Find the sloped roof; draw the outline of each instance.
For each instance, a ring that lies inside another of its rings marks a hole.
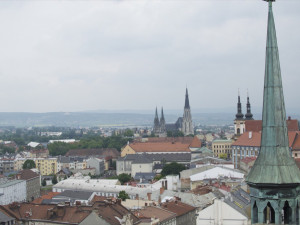
[[[295,134],[295,138],[294,140],[293,147],[292,145],[293,150],[300,150],[300,132],[298,132]]]
[[[166,210],[162,208],[151,206],[149,207],[147,207],[138,211],[141,216],[149,218],[153,218],[154,216],[159,219],[160,224],[161,223],[167,220],[169,220],[176,217],[176,214],[172,212]]]
[[[190,176],[191,181],[197,181],[207,179],[216,179],[220,176],[225,177],[238,178],[242,179],[244,176],[244,174],[231,169],[218,167],[216,167],[211,169],[195,174]]]
[[[178,217],[188,213],[192,211],[196,210],[196,208],[190,205],[184,203],[180,201],[171,201],[163,203],[162,202],[161,208],[167,210],[176,214],[176,217]]]
[[[189,144],[185,144],[177,142],[147,142],[143,143],[131,143],[130,146],[134,151],[139,152],[191,152],[189,148]]]
[[[87,156],[85,157],[92,156],[110,156],[114,158],[116,158],[120,156],[120,152],[117,149],[113,148],[101,148],[99,149],[75,149],[69,150],[66,154],[66,156]]]
[[[21,180],[29,180],[34,178],[39,177],[39,174],[38,174],[34,172],[30,169],[23,169],[25,170],[21,170],[17,175],[17,178]]]
[[[258,132],[262,130],[262,120],[246,120],[245,123],[245,131],[249,131]],[[299,131],[298,122],[298,120],[296,120],[288,119],[287,121],[286,119],[288,131]]]

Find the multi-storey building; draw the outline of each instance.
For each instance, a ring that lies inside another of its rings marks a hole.
[[[5,205],[9,204],[13,202],[20,202],[25,200],[26,198],[26,181],[20,180],[13,180],[1,179],[0,182],[0,205]]]
[[[227,158],[231,158],[232,155],[231,146],[233,142],[232,140],[225,140],[217,139],[212,142],[212,150],[214,154],[214,156],[219,157],[221,153],[222,154],[227,154]]]
[[[58,172],[57,169],[57,158],[37,158],[35,159],[34,159],[36,166],[36,167],[40,172],[41,175],[49,175],[54,174]]]
[[[25,170],[20,171],[16,176],[18,180],[25,180],[26,182],[26,200],[28,201],[32,201],[40,196],[40,183],[41,183],[40,179],[40,175],[36,173],[29,169],[25,169]]]

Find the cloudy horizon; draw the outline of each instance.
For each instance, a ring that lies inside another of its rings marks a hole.
[[[240,89],[242,103],[244,108],[248,89],[253,110],[260,112],[262,106],[267,16],[267,3],[260,0],[236,1],[165,1],[161,0],[149,1],[56,1],[0,1],[0,27],[1,31],[0,42],[0,95],[1,103],[0,112],[68,112],[102,110],[114,111],[125,110],[150,111],[163,106],[165,110],[182,110],[186,86],[188,87],[192,112],[203,109],[236,109],[237,94]],[[300,115],[299,101],[295,92],[300,82],[300,77],[297,73],[299,65],[297,61],[300,50],[300,32],[297,28],[300,20],[300,1],[281,1],[277,0],[273,5],[279,49],[285,101],[288,111]]]

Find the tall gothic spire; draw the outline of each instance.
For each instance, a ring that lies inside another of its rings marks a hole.
[[[159,126],[159,120],[157,110],[157,106],[156,108],[154,122],[154,127],[157,126]]]
[[[247,106],[246,104],[247,109],[247,113],[245,115],[246,120],[253,120],[253,114],[251,112],[251,107],[249,97],[248,90],[247,93]]]
[[[264,93],[263,102],[263,110],[261,144],[260,153],[246,180],[249,185],[266,184],[300,184],[300,175],[299,170],[291,156],[289,148],[289,144],[286,120],[286,115],[283,92],[277,40],[272,8],[272,0],[269,0],[268,26],[265,68]]]
[[[189,101],[188,93],[188,89],[186,88],[185,102],[185,107],[183,108],[188,109],[190,108]]]
[[[162,106],[161,112],[160,125],[161,133],[167,132],[166,131],[165,119],[164,116],[163,107]]]
[[[242,120],[244,116],[244,114],[242,112],[242,108],[240,100],[240,94],[238,90],[238,97],[237,110],[236,119],[238,120]]]

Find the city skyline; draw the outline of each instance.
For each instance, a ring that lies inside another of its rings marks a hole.
[[[244,113],[248,89],[253,112],[261,112],[263,89],[267,7],[263,1],[194,1],[190,2],[176,1],[87,1],[44,1],[6,2],[0,2],[0,26],[2,33],[0,40],[0,78],[1,103],[0,112],[70,112],[95,110],[110,111],[154,111],[155,107],[164,107],[164,111],[173,110],[183,110],[185,87],[189,89],[192,114],[199,110],[230,109],[235,112],[239,88]],[[278,40],[286,107],[289,113],[299,114],[300,110],[297,97],[294,93],[299,83],[297,56],[300,52],[298,41],[300,37],[300,30],[294,29],[300,20],[300,3],[295,1],[278,1],[274,7],[278,36]]]

